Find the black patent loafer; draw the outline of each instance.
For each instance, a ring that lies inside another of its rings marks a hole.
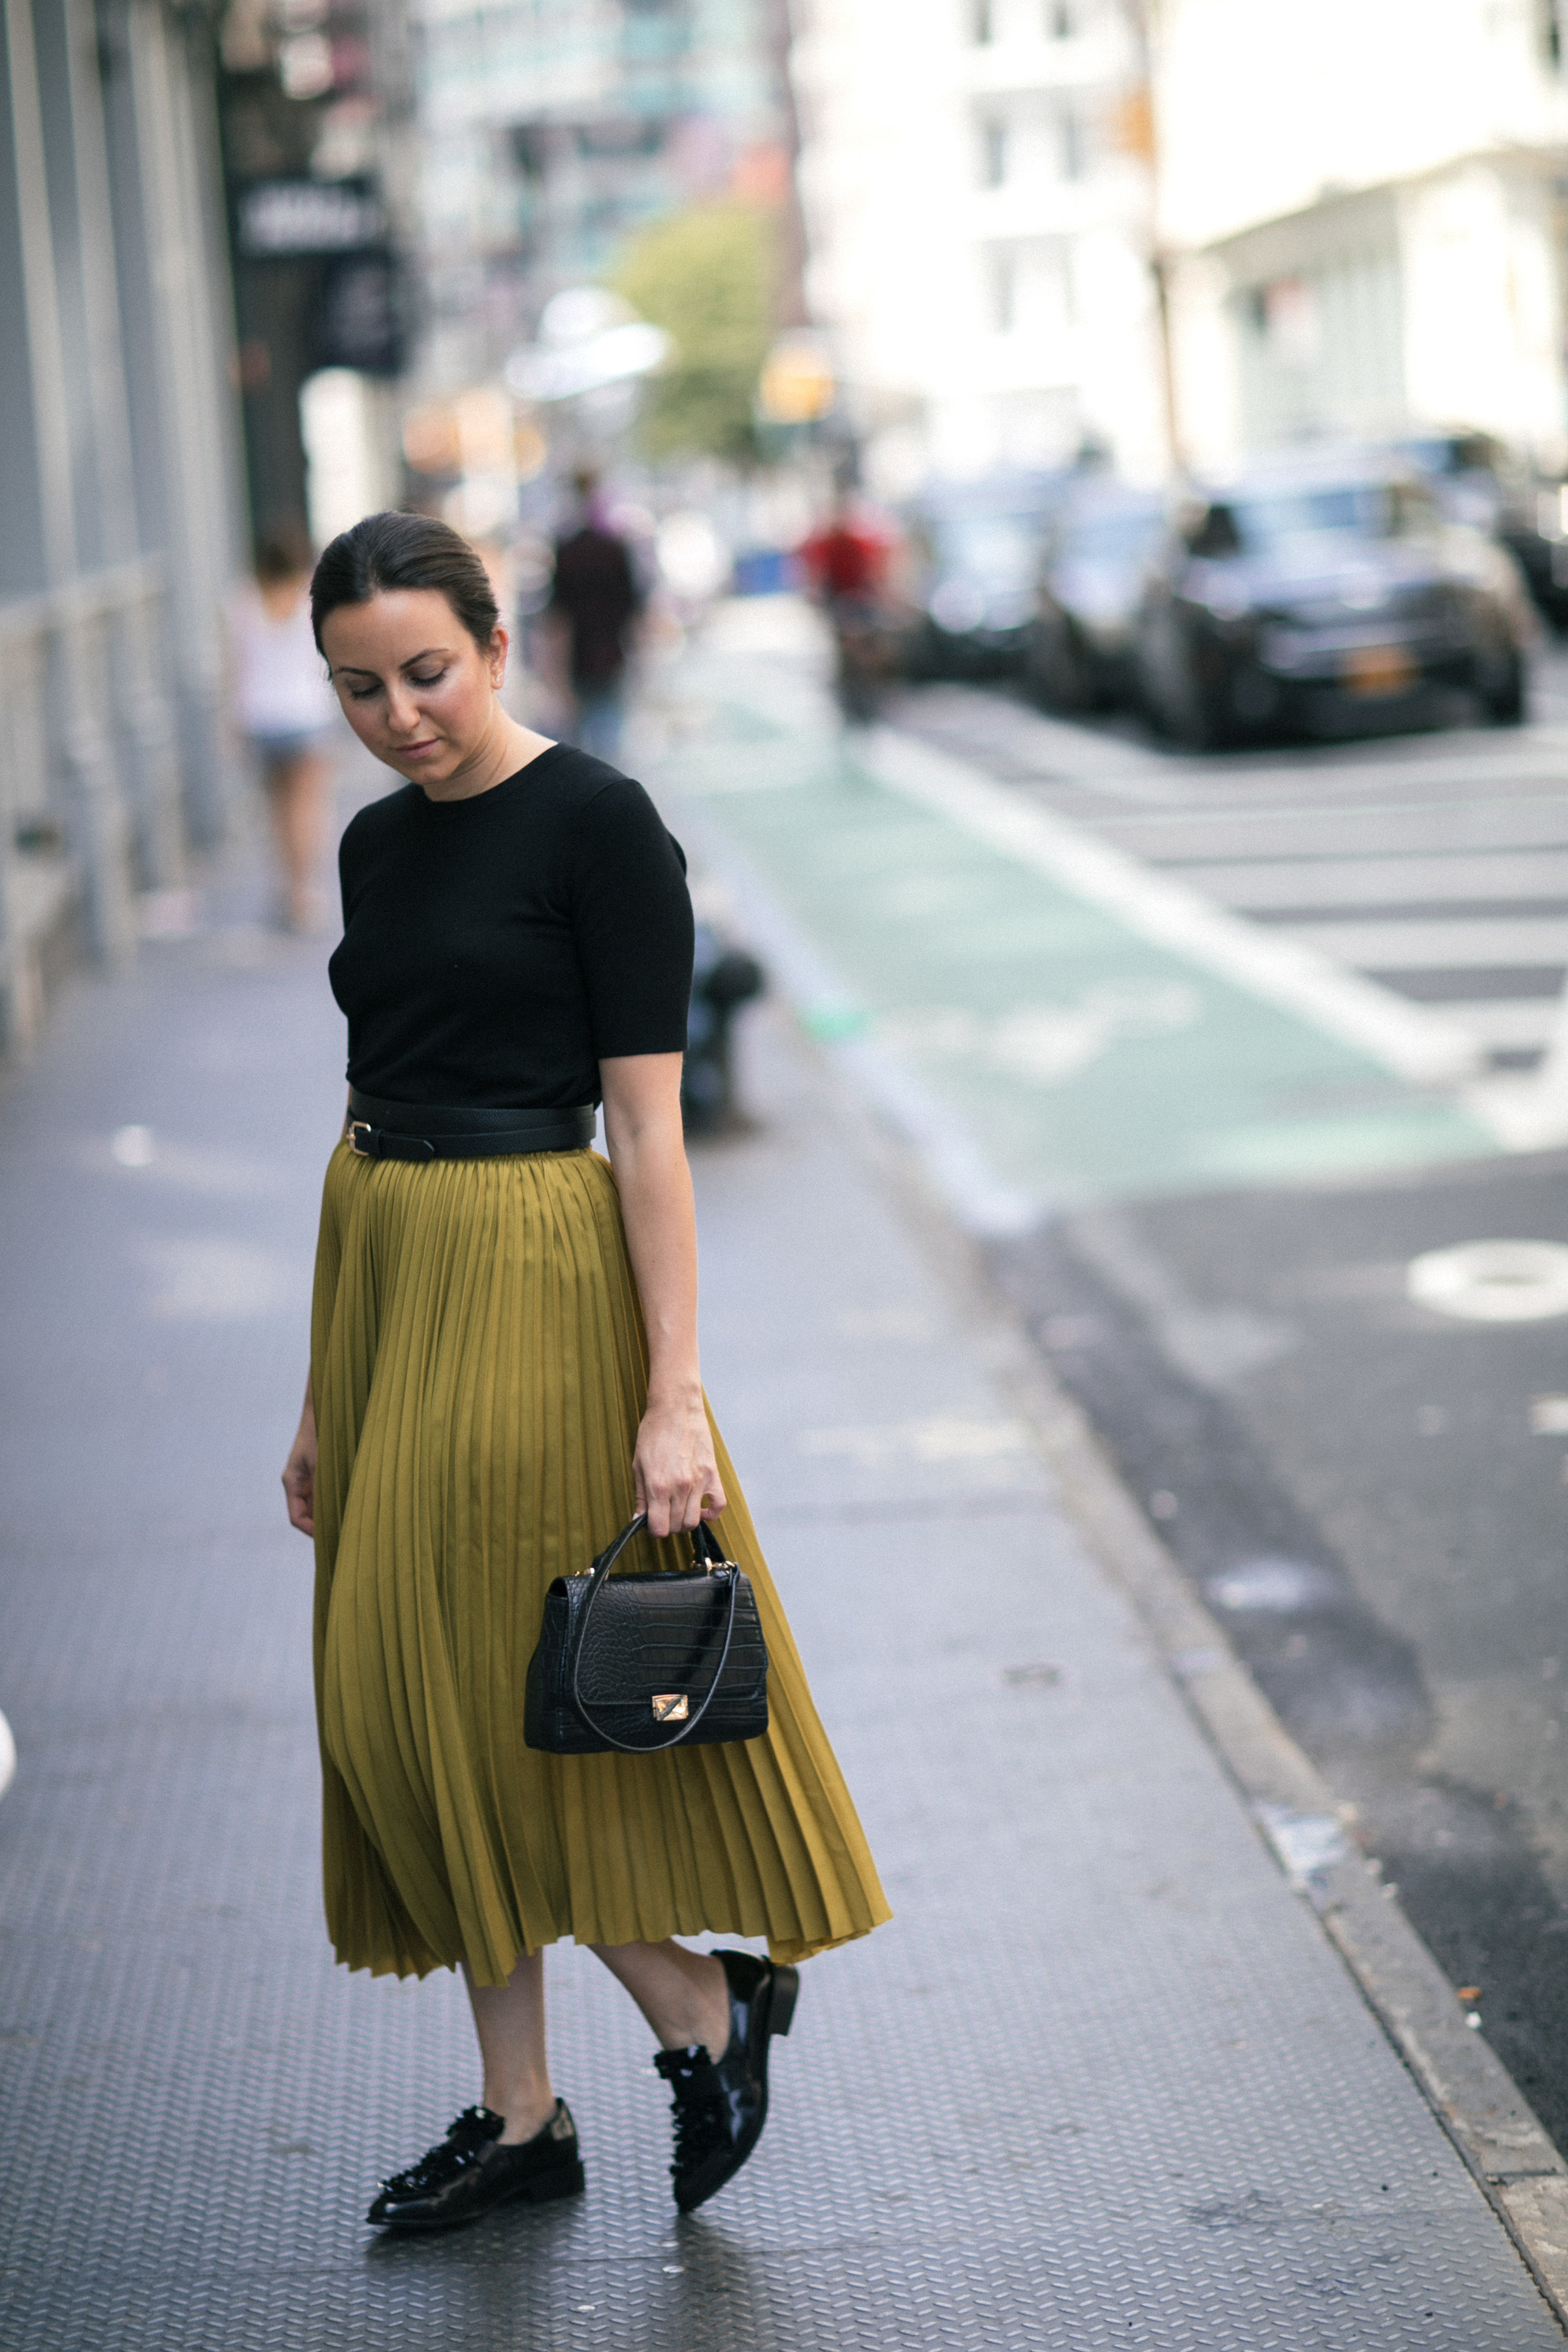
[[[557,2099],[554,2116],[537,2134],[523,2143],[501,2145],[504,2117],[484,2107],[470,2107],[456,2119],[445,2137],[420,2162],[383,2183],[366,2218],[368,2223],[393,2230],[436,2231],[462,2227],[496,2207],[510,2201],[544,2202],[578,2194],[585,2185],[574,2122],[564,2102]]]
[[[768,2043],[773,2035],[787,2035],[798,1995],[798,1971],[742,1952],[722,1951],[714,1955],[724,1966],[729,1987],[731,2035],[722,2058],[715,2063],[700,2045],[657,2053],[654,2065],[671,2086],[676,2153],[671,2167],[675,2200],[681,2210],[689,2211],[705,2202],[740,2169],[759,2140],[768,2112]]]

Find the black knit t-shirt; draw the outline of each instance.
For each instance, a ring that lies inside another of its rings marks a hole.
[[[414,783],[363,809],[348,825],[339,851],[345,933],[328,967],[332,991],[349,1023],[348,1080],[371,1096],[410,1104],[555,1108],[600,1100],[600,1058],[684,1050],[692,970],[693,924],[683,856],[640,784],[577,750],[557,744],[490,790],[462,801],[435,802]]]

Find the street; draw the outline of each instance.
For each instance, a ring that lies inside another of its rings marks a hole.
[[[1285,1723],[1322,1768],[1355,1830],[1549,2129],[1568,2147],[1568,1740],[1563,1738],[1568,1406],[1562,1301],[1541,1320],[1476,1322],[1413,1300],[1406,1270],[1417,1256],[1489,1239],[1568,1243],[1563,1151],[1508,1152],[1489,1113],[1539,1062],[1568,961],[1568,659],[1548,651],[1524,729],[1428,730],[1201,761],[1166,750],[1128,722],[1068,726],[1001,692],[940,685],[903,695],[876,737],[841,746],[818,702],[808,634],[739,615],[700,691],[731,713],[731,750],[664,758],[755,922],[767,923],[806,1025],[837,1046],[984,1247],[994,1273]],[[1185,949],[1140,877],[1179,883],[1262,943],[1252,974],[1234,937],[1188,921]],[[1328,975],[1308,980],[1268,961],[1276,941],[1309,942]],[[1082,845],[1109,844],[1122,861],[1105,889]],[[1038,810],[1073,836],[1028,836],[1016,813]],[[1336,969],[1366,1000],[1334,998]]]

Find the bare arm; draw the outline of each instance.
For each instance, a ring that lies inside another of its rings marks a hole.
[[[313,1536],[314,1484],[318,1455],[318,1444],[311,1378],[308,1372],[300,1423],[281,1475],[290,1525],[308,1536]],[[348,1111],[345,1102],[344,1129],[346,1133]]]
[[[650,1365],[647,1406],[637,1434],[634,1462],[637,1500],[656,1537],[693,1528],[725,1507],[701,1391],[697,1334],[697,1248],[691,1183],[685,1154],[679,1099],[681,1055],[666,1054],[609,1058],[601,1064],[606,1138],[648,1339]]]

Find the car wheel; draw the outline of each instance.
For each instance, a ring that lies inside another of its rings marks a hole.
[[[1481,688],[1481,698],[1487,716],[1492,723],[1505,726],[1521,724],[1526,717],[1526,686],[1524,664],[1517,648],[1512,646],[1490,672]]]
[[[1233,731],[1193,679],[1184,678],[1175,696],[1167,704],[1164,715],[1166,730],[1181,745],[1193,751],[1206,752],[1226,748]]]

